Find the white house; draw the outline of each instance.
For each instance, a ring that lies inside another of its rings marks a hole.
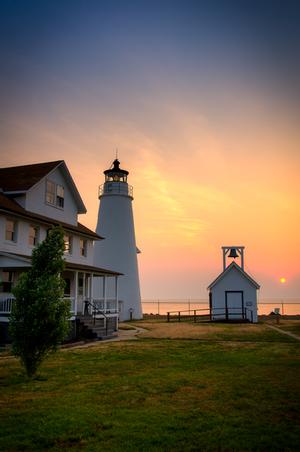
[[[13,298],[11,289],[18,279],[19,275],[31,266],[31,257],[32,251],[37,244],[45,239],[48,229],[56,225],[61,225],[65,233],[65,265],[64,278],[66,282],[65,297],[71,300],[71,318],[74,328],[74,335],[79,331],[88,333],[92,336],[104,337],[117,330],[118,316],[118,278],[121,273],[94,266],[94,242],[103,239],[99,235],[78,222],[78,214],[86,213],[86,209],[73,180],[64,161],[51,162],[6,168],[0,168],[0,327],[2,331],[2,339],[6,335]],[[93,292],[95,278],[100,281],[98,293]],[[91,318],[92,313],[96,319],[95,326]],[[106,289],[111,288],[110,292]]]
[[[257,322],[257,291],[260,287],[254,279],[247,274],[244,269],[244,247],[236,247],[222,247],[223,253],[223,271],[208,287],[211,316],[212,320],[243,320],[253,322]],[[240,257],[240,265],[233,261],[228,264],[230,258],[235,259]]]

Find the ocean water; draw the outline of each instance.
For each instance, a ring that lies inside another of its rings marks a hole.
[[[165,315],[169,312],[176,311],[190,311],[202,309],[204,314],[207,314],[209,306],[208,300],[202,299],[143,299],[142,302],[143,314],[156,314]],[[258,301],[258,315],[268,315],[276,309],[279,309],[279,313],[283,315],[300,315],[300,299],[263,299]]]

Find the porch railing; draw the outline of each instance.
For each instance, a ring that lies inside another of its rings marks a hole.
[[[70,303],[70,311],[73,315],[75,312],[75,297],[68,296],[64,296],[64,300],[68,300]]]
[[[92,299],[87,301],[92,304],[96,310],[98,310],[107,314],[118,314],[119,312],[117,305],[116,299],[106,299],[106,308],[104,299]],[[11,312],[13,303],[15,299],[13,296],[8,296],[0,298],[0,314],[10,314]],[[70,310],[71,314],[75,314],[75,297],[67,295],[64,296],[64,300],[68,300],[70,303]]]
[[[7,297],[3,298],[0,299],[0,314],[10,314],[11,312],[13,303],[15,299],[12,295],[11,297]]]
[[[119,312],[116,299],[106,299],[106,307],[105,304],[105,300],[103,299],[93,299],[89,302],[91,302],[95,308],[107,314],[116,314]]]

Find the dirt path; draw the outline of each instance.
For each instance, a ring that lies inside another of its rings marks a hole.
[[[300,341],[300,337],[297,335],[295,335],[295,334],[284,330],[272,325],[266,323],[265,325],[270,328],[276,330],[276,331],[289,336],[292,337],[297,340]]]

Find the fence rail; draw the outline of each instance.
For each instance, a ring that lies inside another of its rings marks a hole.
[[[143,313],[150,315],[167,315],[168,311],[177,311],[189,310],[191,311],[203,308],[209,309],[209,303],[207,299],[194,299],[143,299],[142,302]],[[268,315],[276,309],[279,309],[280,314],[285,315],[300,315],[300,298],[266,298],[258,301],[258,315]]]
[[[191,310],[171,311],[167,312],[167,322],[175,321],[180,322],[183,320],[192,320],[195,324],[198,320],[199,322],[208,321],[222,319],[227,321],[232,320],[239,320],[239,319],[253,323],[254,319],[253,312],[251,309],[247,308],[242,309],[240,308],[230,308],[224,307],[226,308],[200,309]]]

